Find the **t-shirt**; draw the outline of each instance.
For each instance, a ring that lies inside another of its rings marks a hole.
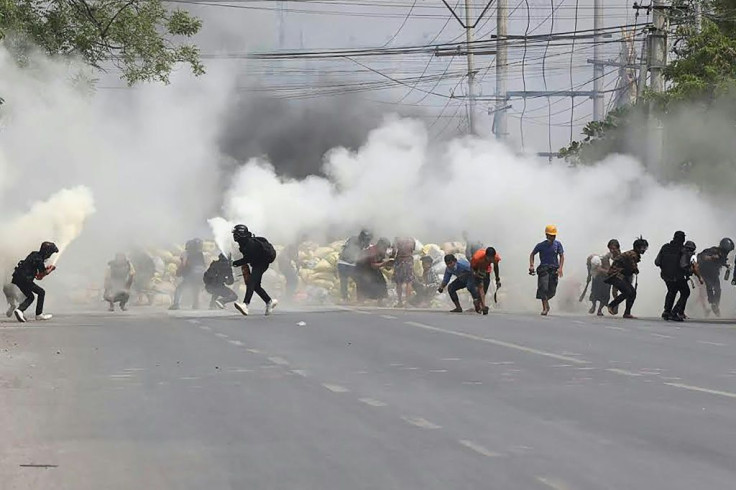
[[[401,238],[396,240],[395,247],[395,256],[397,260],[412,258],[416,243],[413,238]]]
[[[481,261],[483,261],[486,257],[486,249],[480,249],[474,253],[470,262],[473,269],[477,269]],[[487,266],[486,272],[490,274],[493,270],[493,261]],[[501,258],[497,251],[495,257],[495,263],[500,262]]]
[[[560,241],[554,240],[553,242],[545,241],[538,243],[535,247],[532,253],[535,254],[539,253],[541,265],[547,265],[557,267],[559,267],[559,255],[564,254],[564,249]]]

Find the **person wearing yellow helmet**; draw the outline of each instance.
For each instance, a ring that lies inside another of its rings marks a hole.
[[[529,257],[529,275],[535,275],[535,255],[539,254],[540,260],[540,264],[536,271],[538,279],[536,298],[542,301],[542,315],[545,316],[550,312],[549,300],[555,297],[558,279],[563,277],[564,257],[564,249],[561,243],[557,239],[557,227],[554,225],[548,225],[545,229],[546,240],[537,244],[532,251]]]

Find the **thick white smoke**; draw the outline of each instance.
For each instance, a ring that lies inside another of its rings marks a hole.
[[[716,244],[721,237],[735,232],[732,218],[706,201],[696,190],[681,186],[662,186],[650,177],[638,162],[618,155],[592,167],[568,168],[513,154],[507,147],[491,139],[466,138],[439,145],[430,143],[425,126],[415,120],[390,118],[370,135],[365,144],[355,152],[339,147],[326,155],[324,165],[327,178],[311,177],[300,181],[280,179],[266,160],[253,160],[239,170],[227,195],[223,211],[228,220],[246,223],[253,231],[280,243],[296,240],[301,233],[349,235],[366,226],[389,238],[400,235],[414,236],[425,243],[459,239],[465,230],[470,237],[495,246],[503,256],[501,269],[509,307],[526,308],[534,306],[535,281],[526,275],[529,251],[544,238],[544,225],[557,224],[566,252],[566,276],[561,283],[558,303],[575,303],[585,277],[585,259],[589,253],[603,252],[609,238],[618,238],[626,250],[640,234],[649,240],[650,248],[641,265],[639,310],[652,314],[659,310],[664,289],[652,261],[660,246],[671,238],[674,230],[682,229],[702,248]]]
[[[56,263],[65,250],[82,232],[85,222],[95,211],[93,197],[91,191],[82,185],[71,189],[62,189],[44,201],[36,202],[24,213],[6,222],[0,222],[0,268],[4,281],[8,280],[16,263],[30,252],[38,249],[42,241],[54,241],[59,249],[59,253],[53,256],[50,262]]]

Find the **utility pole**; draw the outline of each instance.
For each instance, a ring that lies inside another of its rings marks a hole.
[[[494,125],[496,138],[502,140],[506,138],[507,134],[507,117],[506,113],[507,103],[507,67],[508,63],[507,50],[507,39],[508,31],[507,27],[508,15],[508,0],[497,0],[497,32],[496,55],[496,94],[497,100],[494,115],[495,123]]]
[[[637,92],[637,101],[641,100],[646,89],[646,84],[648,72],[648,59],[650,50],[649,47],[649,37],[647,34],[642,41],[642,45],[639,70]]]
[[[476,136],[475,111],[476,94],[475,85],[475,77],[473,49],[474,33],[474,26],[471,20],[472,8],[471,0],[465,0],[465,23],[467,50],[466,58],[467,58],[468,97],[468,107],[469,133]]]
[[[604,66],[602,62],[600,54],[601,50],[601,44],[603,40],[601,33],[603,26],[603,8],[602,4],[603,0],[594,0],[594,50],[593,59],[594,72],[593,119],[600,122],[604,117],[604,101],[603,97],[604,77]]]
[[[658,93],[664,92],[664,81],[663,72],[667,62],[667,30],[666,32],[667,16],[666,10],[668,7],[663,0],[653,0],[652,8],[653,10],[653,30],[650,36],[650,64],[649,68],[651,75],[651,88],[653,92]]]

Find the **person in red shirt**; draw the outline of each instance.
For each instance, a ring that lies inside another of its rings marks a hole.
[[[479,293],[481,308],[484,315],[488,315],[489,309],[485,302],[485,297],[490,287],[490,276],[492,271],[495,274],[496,288],[501,287],[499,263],[501,258],[493,246],[477,250],[471,258],[471,266],[473,270]]]

